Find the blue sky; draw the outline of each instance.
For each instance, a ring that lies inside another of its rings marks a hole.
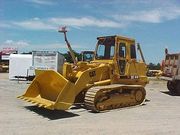
[[[57,32],[59,26],[67,26],[69,30],[68,37],[73,49],[79,52],[82,50],[94,50],[97,36],[114,35],[116,34],[135,38],[141,45],[147,62],[159,63],[164,57],[164,48],[167,47],[170,52],[180,52],[180,0],[105,0],[34,0],[0,0],[0,48],[7,47],[15,47],[19,49],[19,51],[44,50],[58,50],[61,52],[66,52],[66,44],[65,46],[63,35]]]

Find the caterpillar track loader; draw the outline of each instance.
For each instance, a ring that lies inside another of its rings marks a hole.
[[[36,77],[23,95],[18,97],[19,98],[41,107],[53,110],[55,109],[60,110],[67,110],[72,106],[80,103],[84,105],[89,110],[93,112],[100,112],[105,110],[109,110],[117,108],[138,105],[144,101],[146,94],[144,87],[148,82],[147,75],[146,77],[147,67],[144,61],[136,61],[136,53],[135,40],[130,38],[115,35],[111,36],[98,37],[97,42],[94,59],[89,62],[82,62],[84,61],[77,62],[72,54],[73,59],[75,63],[65,63],[63,66],[63,74],[50,70],[45,71]],[[63,31],[65,35],[65,39],[67,44],[71,51],[70,45],[66,37],[66,32],[68,31]],[[143,60],[144,60],[140,46],[138,46],[141,55]]]

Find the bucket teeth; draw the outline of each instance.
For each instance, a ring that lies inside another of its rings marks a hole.
[[[19,96],[16,98],[23,99],[23,96]]]
[[[24,96],[23,100],[28,101],[29,99],[25,97]]]
[[[18,98],[24,100],[24,101],[32,103],[32,104],[41,108],[43,108],[50,109],[52,104],[53,103],[46,103],[48,104],[41,102],[39,102],[38,99],[36,99],[34,100],[29,97],[21,96],[17,97]],[[37,100],[37,101],[36,102],[36,100]]]
[[[33,104],[37,103],[36,102],[31,100],[30,102]]]
[[[44,108],[48,108],[49,107],[45,105]]]
[[[44,107],[44,105],[39,103],[36,105],[39,107]]]
[[[31,102],[31,100],[30,99],[26,99],[27,102]]]
[[[19,99],[26,100],[24,99],[26,98],[22,97]]]
[[[43,104],[34,102],[35,105],[41,108],[46,108],[49,107]]]
[[[20,99],[24,99],[24,97],[20,97]]]

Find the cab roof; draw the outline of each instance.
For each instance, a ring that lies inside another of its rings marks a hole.
[[[125,40],[132,41],[134,42],[135,40],[136,39],[125,37],[126,36],[114,35],[112,36],[105,36],[97,37],[97,40],[107,38],[113,38],[117,37],[117,38]]]

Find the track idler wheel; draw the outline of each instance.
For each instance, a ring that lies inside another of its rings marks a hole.
[[[144,91],[145,92],[146,91],[141,90],[137,90],[135,93],[135,100],[136,100],[138,104],[140,104],[144,101],[145,95]]]

